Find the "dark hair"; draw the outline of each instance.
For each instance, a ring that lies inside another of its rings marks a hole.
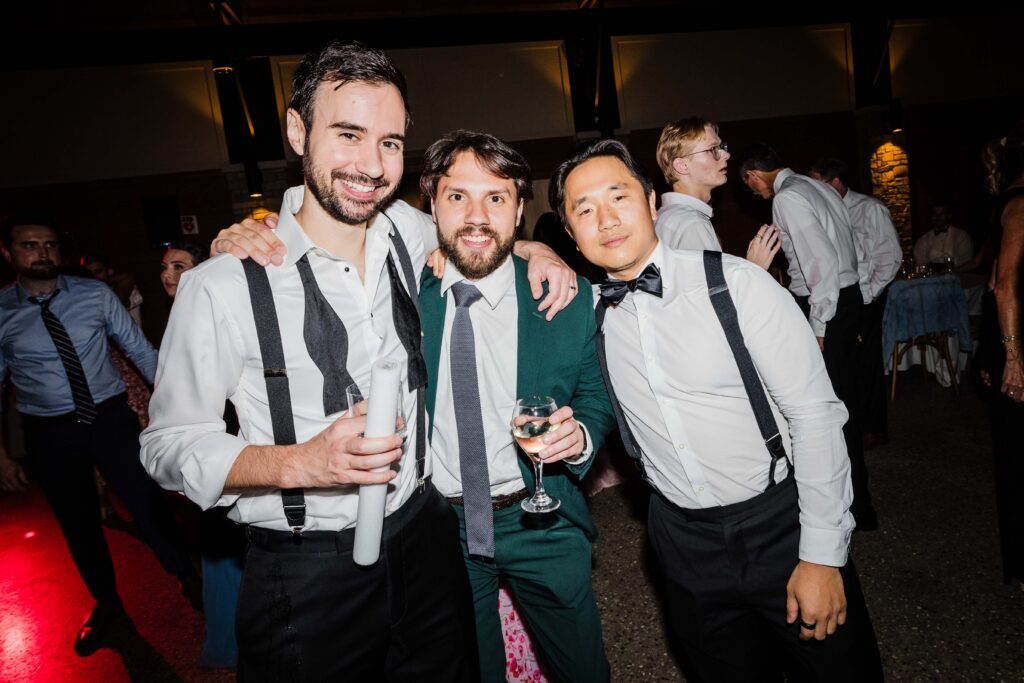
[[[740,177],[743,178],[749,171],[756,170],[764,172],[770,172],[779,169],[784,166],[775,150],[765,143],[753,143],[746,148],[740,156],[738,165]]]
[[[385,53],[356,41],[332,41],[316,51],[306,54],[294,73],[289,108],[298,112],[307,131],[312,128],[314,103],[319,84],[327,82],[337,83],[337,87],[356,82],[378,85],[392,85],[397,88],[402,98],[406,113],[406,127],[412,122],[407,93],[407,86],[404,76]]]
[[[1024,176],[1024,121],[1020,121],[1012,127],[1006,136],[991,141],[983,151],[983,160],[987,173],[985,184],[991,194],[998,195],[1011,183]]]
[[[626,146],[619,141],[610,139],[596,141],[577,154],[563,162],[558,166],[552,176],[549,186],[549,203],[552,210],[556,212],[564,224],[568,225],[565,209],[565,184],[570,173],[585,162],[597,157],[614,157],[623,163],[631,174],[640,184],[643,190],[645,198],[653,191],[653,184],[632,156]]]
[[[841,160],[833,158],[826,158],[818,160],[811,165],[809,172],[819,176],[823,182],[829,183],[834,179],[838,178],[844,185],[848,185],[848,167],[846,163]]]
[[[187,252],[193,260],[193,267],[205,260],[207,256],[207,252],[199,246],[183,241],[169,243],[165,252],[171,250],[178,250]]]
[[[13,231],[16,227],[32,225],[50,227],[59,237],[59,232],[54,222],[50,216],[42,212],[32,211],[16,211],[4,215],[0,215],[0,240],[5,248],[10,249],[12,239]]]
[[[426,150],[420,180],[420,189],[431,199],[435,198],[440,178],[447,173],[460,153],[467,151],[472,152],[480,163],[495,176],[512,180],[515,184],[517,199],[530,200],[533,196],[531,169],[523,156],[500,139],[490,134],[460,129],[450,132],[435,142]]]
[[[82,256],[79,263],[84,266],[88,264],[97,262],[101,263],[108,268],[112,267],[110,259],[104,254],[97,252],[90,252]]]

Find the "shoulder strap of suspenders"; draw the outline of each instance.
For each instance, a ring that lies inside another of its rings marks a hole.
[[[771,410],[768,400],[745,343],[739,326],[737,312],[724,277],[721,252],[706,250],[703,254],[704,267],[710,301],[724,331],[738,368],[761,435],[771,458],[769,474],[769,488],[775,484],[775,471],[778,459],[784,458],[788,459],[777,424]]]
[[[268,276],[264,268],[251,259],[244,259],[242,263],[247,281],[264,371],[274,440],[276,445],[290,445],[296,443],[292,405],[279,324]],[[282,501],[287,522],[295,534],[299,534],[304,526],[306,509],[303,489],[281,489]]]

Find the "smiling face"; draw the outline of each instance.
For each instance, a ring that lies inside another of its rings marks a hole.
[[[160,280],[167,294],[173,298],[176,294],[181,275],[185,271],[192,269],[195,265],[191,256],[187,251],[171,248],[165,253],[160,265]]]
[[[432,203],[432,213],[437,226],[439,244],[447,256],[463,275],[474,280],[484,277],[495,270],[508,258],[514,244],[516,228],[521,218],[524,202],[518,198],[514,181],[494,174],[484,167],[472,151],[463,151],[457,155],[453,164],[438,180],[436,195]]]
[[[44,281],[56,279],[58,272],[57,268],[61,258],[57,233],[53,228],[41,225],[23,225],[14,227],[11,233],[10,248],[3,251],[18,276],[29,279]]]
[[[389,83],[381,85],[355,81],[339,86],[333,82],[321,82],[315,97],[311,127],[307,131],[298,112],[290,108],[288,114],[288,137],[293,149],[302,156],[306,186],[325,212],[336,220],[349,225],[360,225],[370,220],[389,202],[397,188],[403,172],[403,151],[406,117],[405,107],[399,90]]]
[[[722,139],[710,124],[705,126],[704,133],[697,141],[686,150],[686,155],[673,159],[673,170],[682,183],[695,189],[711,189],[725,184],[727,180],[727,171],[728,161],[731,155],[728,151],[718,151],[719,155],[718,160],[710,150],[722,144]]]
[[[564,209],[568,229],[586,259],[621,280],[635,277],[657,245],[654,224],[656,213],[654,191],[645,196],[643,187],[620,159],[610,156],[595,156],[576,167],[566,176]]]

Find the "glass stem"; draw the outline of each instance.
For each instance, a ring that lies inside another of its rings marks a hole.
[[[543,464],[542,460],[539,459],[534,462],[535,477],[536,481],[536,488],[534,496],[544,496],[546,493],[544,489],[542,478]]]

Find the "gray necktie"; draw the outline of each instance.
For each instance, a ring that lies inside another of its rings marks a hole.
[[[463,493],[467,540],[469,554],[493,558],[494,550],[493,514],[476,363],[474,333],[468,308],[481,298],[481,292],[472,284],[462,281],[451,287],[456,306],[450,339],[450,373],[458,436],[460,471]]]

